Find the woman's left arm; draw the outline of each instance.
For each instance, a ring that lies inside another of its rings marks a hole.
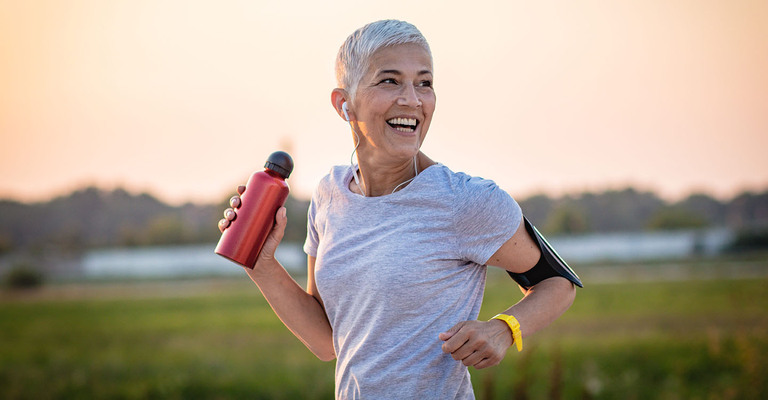
[[[457,324],[447,331],[439,335],[440,340],[444,341],[442,348],[444,352],[451,354],[454,359],[462,361],[466,365],[480,369],[496,365],[502,360],[507,350],[514,342],[512,332],[506,322],[496,319],[488,321],[464,321]],[[513,315],[519,323],[522,337],[528,336],[550,324],[570,307],[575,297],[575,286],[564,277],[553,277],[542,281],[525,292],[524,298],[501,314]],[[488,260],[488,264],[498,266],[514,273],[524,273],[534,266],[541,256],[541,252],[521,221],[520,226],[514,235]]]

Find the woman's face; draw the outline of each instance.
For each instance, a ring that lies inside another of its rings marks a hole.
[[[383,161],[403,161],[411,158],[417,154],[429,127],[436,103],[436,98],[432,84],[433,79],[431,58],[428,52],[417,44],[403,44],[380,49],[371,57],[368,70],[358,85],[353,106],[355,122],[362,137],[358,153],[364,157],[379,159]]]

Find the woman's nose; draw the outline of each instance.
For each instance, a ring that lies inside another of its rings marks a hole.
[[[419,107],[423,104],[418,94],[414,85],[402,85],[402,91],[398,99],[398,104],[400,105],[414,107]]]

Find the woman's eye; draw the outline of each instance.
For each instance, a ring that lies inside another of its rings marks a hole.
[[[380,81],[380,85],[382,83],[395,84],[397,83],[395,79],[391,78],[387,78]]]
[[[425,87],[432,87],[432,82],[427,80],[428,81],[422,81],[420,84],[420,86]]]

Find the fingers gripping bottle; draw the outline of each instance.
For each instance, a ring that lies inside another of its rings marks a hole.
[[[215,249],[215,253],[245,267],[253,269],[266,239],[274,224],[277,210],[284,204],[289,192],[289,186],[286,181],[293,169],[293,160],[286,152],[278,151],[271,154],[266,161],[264,170],[253,174],[247,182],[245,191],[241,195],[240,205],[236,211],[236,217],[224,231]]]

